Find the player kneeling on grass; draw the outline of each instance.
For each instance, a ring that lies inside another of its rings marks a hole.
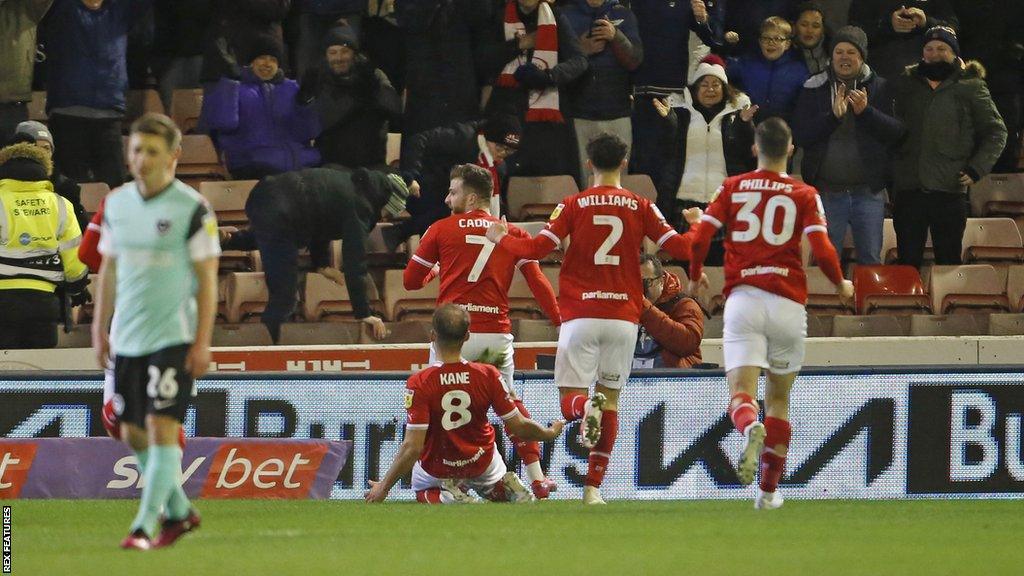
[[[692,246],[690,278],[699,278],[712,236],[724,226],[727,231],[725,245],[724,361],[730,393],[729,415],[737,430],[745,436],[745,444],[736,469],[740,485],[752,483],[760,460],[760,490],[754,504],[757,509],[773,509],[783,505],[777,490],[783,471],[792,433],[788,415],[790,391],[804,359],[807,291],[801,256],[801,237],[806,236],[820,269],[832,281],[841,300],[847,303],[853,298],[853,283],[844,280],[837,255],[828,237],[824,213],[816,189],[786,175],[787,158],[793,149],[790,129],[783,120],[771,117],[757,126],[754,147],[758,157],[758,170],[726,179],[707,209]],[[758,422],[757,386],[761,370],[767,370],[764,423]]]
[[[463,360],[461,353],[463,345],[469,337],[470,316],[461,306],[446,304],[437,309],[432,319],[432,341],[440,361],[410,377],[405,392],[405,407],[409,415],[404,440],[394,461],[382,481],[369,481],[371,488],[366,495],[366,502],[380,502],[385,500],[392,486],[412,470],[412,486],[419,502],[432,504],[479,502],[478,498],[465,492],[471,489],[487,500],[499,502],[528,502],[535,498],[514,472],[509,472],[495,445],[495,432],[488,419],[488,410],[492,407],[501,418],[509,432],[524,440],[549,441],[559,436],[565,423],[559,420],[546,428],[520,414],[514,401],[514,396],[495,366]]]
[[[92,339],[98,363],[105,367],[114,354],[114,394],[112,408],[121,421],[119,433],[136,453],[144,482],[139,510],[121,547],[140,550],[169,546],[186,533],[198,527],[200,518],[182,489],[182,451],[178,444],[182,421],[195,390],[194,379],[209,370],[211,339],[217,300],[217,270],[220,251],[216,219],[200,193],[174,178],[174,173],[180,150],[181,132],[168,117],[157,114],[146,114],[132,125],[128,148],[129,166],[134,180],[106,196],[99,251],[104,256],[99,275]],[[165,518],[156,534],[162,511]]]

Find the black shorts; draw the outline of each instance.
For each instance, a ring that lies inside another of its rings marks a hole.
[[[189,402],[196,394],[193,376],[183,367],[190,344],[183,344],[166,348],[145,356],[135,357],[116,356],[114,367],[114,411],[122,421],[144,428],[146,414],[157,414],[174,417],[181,423],[184,419]]]

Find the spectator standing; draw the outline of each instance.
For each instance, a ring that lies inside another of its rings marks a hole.
[[[254,42],[248,58],[250,65],[242,69],[240,81],[224,77],[206,90],[202,108],[202,124],[208,128],[219,149],[223,152],[228,170],[234,179],[258,179],[264,176],[320,165],[320,152],[310,144],[320,131],[315,111],[297,103],[298,83],[285,77],[278,64],[283,55],[283,46],[274,36],[266,35]]]
[[[77,182],[106,182],[112,189],[123,183],[125,174],[124,146],[121,132],[128,86],[126,55],[128,33],[135,21],[144,15],[151,5],[150,0],[56,0],[47,23],[47,111],[55,145],[55,163],[61,172]]]
[[[810,74],[814,75],[827,69],[829,60],[828,46],[826,28],[824,22],[824,11],[819,3],[811,1],[798,6],[795,24],[795,49],[799,51]]]
[[[653,254],[641,254],[640,265],[644,294],[637,343],[633,361],[633,369],[652,368],[689,368],[702,363],[700,346],[703,335],[704,314],[699,304],[691,297],[684,293],[682,283],[677,275],[664,270],[661,261]]]
[[[299,34],[296,49],[295,75],[299,78],[303,77],[308,69],[315,67],[319,64],[321,47],[319,39],[324,38],[329,29],[338,24],[339,20],[353,31],[353,35],[358,39],[361,29],[362,17],[367,7],[367,2],[359,0],[299,0],[298,24]]]
[[[793,16],[793,10],[800,0],[724,0],[725,7],[724,20],[724,27],[727,33],[725,50],[731,54],[742,54],[750,52],[755,52],[760,48],[759,39],[763,22],[770,17],[777,17],[788,20]]]
[[[749,98],[730,85],[721,58],[711,55],[704,59],[695,71],[693,83],[680,100],[654,100],[653,105],[663,119],[660,139],[661,161],[664,166],[661,179],[657,185],[659,207],[675,226],[686,226],[681,217],[683,209],[695,207],[705,208],[725,178],[748,171],[755,164],[751,149],[754,136],[753,118],[757,110],[757,106],[750,106]],[[719,240],[716,254],[710,259],[720,264],[723,253]]]
[[[264,43],[263,37],[270,36],[283,46],[282,21],[287,17],[293,0],[213,0],[215,4],[215,20],[205,46],[201,78],[205,82],[216,82],[222,77],[238,79],[244,66],[250,62],[246,57],[252,53],[254,45]],[[279,59],[279,64],[283,65],[283,47],[282,55]]]
[[[643,60],[643,50],[635,16],[617,0],[575,0],[562,11],[579,39],[581,49],[588,59],[588,68],[570,94],[574,116],[573,121],[580,164],[579,173],[586,174],[586,144],[600,133],[613,133],[625,141],[628,146],[632,145],[631,99],[632,93],[632,75]]]
[[[936,27],[926,31],[922,62],[907,68],[895,82],[896,114],[906,125],[907,135],[896,152],[894,167],[894,223],[900,262],[920,268],[927,236],[930,229],[937,264],[961,264],[962,237],[967,223],[967,188],[987,174],[1003,150],[1007,132],[986,86],[984,68],[976,61],[963,62],[957,37],[950,28]]]
[[[959,26],[950,0],[859,0],[850,4],[850,23],[862,28],[867,33],[872,49],[872,59],[869,63],[876,72],[884,78],[894,79],[902,73],[905,67],[919,60],[922,41],[925,31],[936,26],[943,25],[955,29]]]
[[[1012,0],[953,0],[961,27],[958,35],[965,58],[978,60],[985,68],[987,73],[986,80],[993,99],[1008,130],[1007,143],[1001,156],[993,168],[993,172],[1016,172],[1021,152],[1022,130],[1024,126],[1024,2]]]
[[[346,25],[331,28],[324,37],[322,57],[302,80],[299,93],[299,105],[312,103],[322,130],[317,139],[317,146],[325,163],[332,163],[352,168],[363,167],[383,168],[386,162],[387,137],[390,119],[400,114],[402,106],[401,97],[391,85],[384,72],[376,68],[362,52],[354,29]]]
[[[564,15],[542,0],[509,0],[501,14],[503,41],[492,49],[489,62],[500,63],[501,69],[488,104],[488,113],[517,116],[523,124],[522,144],[518,157],[520,175],[536,176],[571,174],[580,182],[579,166],[569,107],[568,90],[586,71],[588,64],[570,23]]]
[[[204,40],[208,35],[214,11],[213,0],[154,0],[154,38],[151,63],[152,72],[158,79],[160,97],[166,111],[170,112],[174,89],[199,88],[201,78]]]
[[[54,0],[8,0],[0,3],[0,38],[6,39],[0,44],[0,142],[9,137],[19,123],[28,120],[28,103],[32,97],[33,68],[36,58],[36,50],[37,26],[51,6]]]
[[[802,85],[809,75],[802,58],[791,50],[792,40],[792,26],[783,17],[771,16],[763,22],[760,30],[759,49],[731,61],[728,68],[728,73],[734,83],[746,92],[752,103],[759,107],[754,120],[759,122],[770,117],[776,116],[789,121]]]
[[[895,117],[894,98],[888,83],[864,63],[868,53],[867,36],[860,28],[849,26],[839,30],[834,36],[830,68],[808,79],[799,97],[793,121],[794,143],[804,149],[802,175],[804,180],[818,189],[827,218],[829,238],[838,253],[842,254],[847,228],[852,230],[858,264],[879,264],[884,221],[889,159],[892,149],[904,133],[903,123]]]

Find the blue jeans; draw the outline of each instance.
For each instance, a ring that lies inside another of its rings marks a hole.
[[[885,214],[885,197],[882,191],[875,191],[866,185],[843,190],[822,191],[820,195],[828,224],[828,232],[830,240],[841,257],[848,225],[851,229],[856,253],[857,264],[879,264],[883,232],[883,222]]]

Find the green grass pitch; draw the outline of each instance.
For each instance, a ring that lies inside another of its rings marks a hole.
[[[173,549],[131,553],[116,548],[136,508],[136,501],[7,501],[13,508],[13,573],[28,575],[264,575],[376,574],[437,575],[670,575],[905,575],[1024,574],[1024,505],[1019,500],[945,501],[790,501],[778,511],[754,511],[750,501],[648,502],[614,501],[604,508],[586,508],[577,501],[555,501],[524,505],[425,506],[407,502],[367,505],[360,502],[288,501],[199,501],[204,518],[202,529],[183,538]]]

